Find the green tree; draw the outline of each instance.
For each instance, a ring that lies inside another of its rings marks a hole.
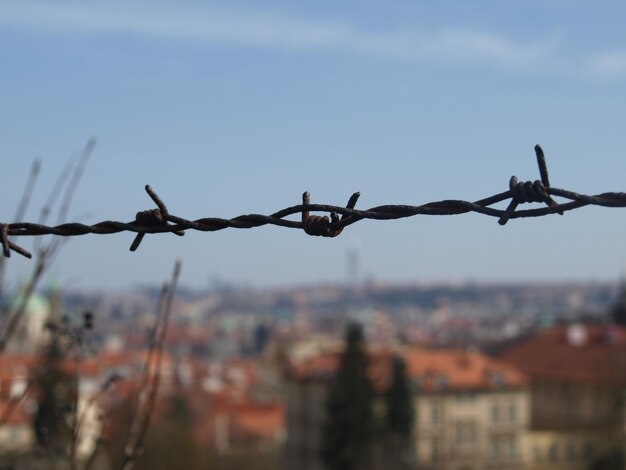
[[[626,282],[622,280],[617,297],[609,312],[612,321],[619,325],[623,327],[626,326]]]
[[[65,458],[72,438],[72,428],[70,422],[75,410],[75,396],[74,377],[63,368],[64,352],[58,338],[55,334],[50,343],[45,349],[31,382],[37,396],[37,409],[33,418],[33,425],[37,443],[43,451],[56,459]]]
[[[391,384],[386,396],[385,440],[389,451],[387,454],[394,464],[393,468],[411,468],[414,460],[412,440],[412,434],[415,414],[413,398],[407,374],[406,362],[399,356],[393,357]]]
[[[392,378],[390,387],[386,396],[386,400],[387,404],[386,409],[387,413],[386,416],[387,429],[391,434],[403,437],[410,437],[412,432],[414,421],[414,413],[413,398],[407,375],[406,367],[406,363],[403,358],[396,356],[393,360]]]
[[[350,324],[347,329],[346,340],[346,348],[341,358],[339,369],[329,388],[326,403],[326,419],[322,431],[321,458],[330,470],[342,470],[363,469],[368,467],[370,459],[370,445],[372,440],[373,422],[373,389],[370,381],[367,376],[367,360],[364,352],[362,328],[356,324]]]

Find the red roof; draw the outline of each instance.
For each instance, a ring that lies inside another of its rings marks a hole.
[[[220,416],[228,415],[230,422],[230,432],[233,437],[241,439],[271,439],[275,437],[277,433],[284,429],[284,405],[275,403],[256,403],[250,400],[246,400],[238,403],[214,403],[214,406],[209,415],[209,420],[214,425],[216,419]]]
[[[16,402],[8,402],[0,404],[0,427],[3,427],[7,425],[31,425],[33,418],[34,409],[29,409],[30,403],[28,400],[21,400]]]
[[[527,383],[526,377],[514,367],[501,361],[489,357],[481,353],[447,349],[409,349],[403,355],[407,365],[408,377],[423,391],[458,390],[479,390],[526,387]],[[340,353],[327,353],[312,357],[291,367],[291,376],[297,380],[330,380],[339,366]],[[368,374],[377,390],[384,391],[390,382],[393,355],[388,350],[368,354]]]
[[[272,438],[276,436],[276,433],[284,429],[284,408],[282,405],[275,404],[271,405],[258,405],[235,415],[235,420],[236,424],[242,431],[251,436],[267,438]]]
[[[571,325],[566,327],[557,327],[532,337],[511,347],[502,354],[501,358],[513,364],[526,373],[531,380],[544,381],[559,381],[573,383],[614,385],[626,383],[626,329],[617,326],[589,325]]]
[[[445,381],[445,388],[456,390],[483,390],[507,388],[521,388],[527,386],[527,379],[519,370],[512,366],[478,352],[472,352],[461,350],[437,349],[414,349],[407,352],[405,356],[407,362],[409,377],[420,380],[420,389],[435,390],[441,388],[441,380]]]

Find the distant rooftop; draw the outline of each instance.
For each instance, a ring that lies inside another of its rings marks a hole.
[[[626,330],[616,325],[570,325],[556,327],[518,343],[502,353],[501,358],[513,364],[526,373],[531,380],[541,380],[610,385],[626,383]]]
[[[447,391],[479,391],[524,388],[527,384],[526,377],[514,367],[480,353],[460,350],[430,349],[409,349],[402,355],[406,361],[409,378],[417,389],[424,392]],[[293,364],[290,371],[293,378],[297,380],[330,380],[334,375],[339,365],[340,353],[327,353],[315,356],[298,364]],[[376,389],[381,392],[385,391],[390,382],[393,355],[388,351],[370,352],[368,374]]]

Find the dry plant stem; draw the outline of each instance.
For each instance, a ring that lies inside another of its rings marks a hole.
[[[75,191],[82,177],[86,165],[91,155],[96,144],[96,138],[90,138],[86,144],[82,152],[79,160],[75,167],[71,178],[64,193],[62,204],[61,204],[58,216],[57,223],[64,223],[67,217],[71,203],[73,199]]]
[[[95,448],[89,457],[86,461],[84,467],[83,465],[83,470],[89,470],[93,465],[99,453],[101,446],[102,448],[103,439],[101,436],[96,442]]]
[[[181,264],[177,260],[171,281],[163,287],[158,305],[157,318],[152,333],[152,339],[144,367],[144,374],[142,380],[142,384],[139,394],[138,401],[125,451],[124,460],[121,466],[122,470],[131,470],[142,452],[155,404],[157,394],[160,383],[160,370],[166,336],[169,324],[173,299],[179,277]]]
[[[41,161],[37,159],[33,161],[29,175],[29,177],[26,184],[15,214],[15,220],[22,221],[25,215],[29,205],[35,186],[37,178],[40,172],[41,166]]]
[[[100,392],[91,397],[80,414],[77,413],[76,423],[73,430],[72,439],[72,443],[77,442],[78,439],[86,418],[87,414],[91,408],[96,402],[98,397],[100,397],[102,390]]]
[[[35,290],[45,271],[49,267],[60,248],[60,243],[58,238],[51,241],[49,245],[42,248],[37,245],[37,260],[35,268],[21,298],[18,307],[12,313],[9,306],[5,307],[2,317],[5,323],[1,331],[0,344],[0,354],[4,352],[8,342],[14,333]],[[51,212],[54,204],[66,183],[71,172],[72,174],[64,192],[63,200],[59,212],[58,221],[63,222],[66,217],[77,186],[82,176],[84,169],[96,143],[95,139],[91,138],[87,143],[76,166],[68,164],[63,172],[59,177],[40,214],[40,220],[45,221]],[[34,176],[29,178],[23,198],[29,200],[34,186]],[[33,165],[33,173],[39,171],[39,165]],[[21,205],[27,206],[27,203]]]
[[[4,352],[9,341],[15,332],[20,321],[33,294],[35,289],[47,267],[47,256],[40,256],[34,269],[30,279],[24,290],[17,308],[12,312],[9,307],[5,312],[3,316],[4,322],[0,339],[0,355]]]
[[[70,176],[74,165],[73,158],[67,161],[61,173],[59,173],[51,190],[46,199],[46,201],[39,214],[38,223],[45,224],[49,217],[55,204]]]
[[[82,361],[82,353],[80,350],[76,353],[75,361],[74,383],[73,406],[71,420],[72,418],[72,432],[70,444],[69,458],[70,470],[77,470],[76,452],[79,435],[79,417],[78,413],[79,395],[79,385]]]
[[[0,354],[4,353],[8,343],[14,334],[33,294],[48,267],[50,266],[60,247],[59,241],[55,239],[47,246],[42,248],[37,238],[37,255],[35,267],[28,282],[24,288],[17,307],[13,309],[7,304],[2,311],[0,318],[2,322],[0,330]],[[74,170],[70,183],[66,189],[62,205],[59,211],[59,220],[63,221],[67,215],[76,188],[82,176],[86,164],[95,144],[95,139],[90,139],[85,147],[80,160]],[[32,195],[40,168],[40,161],[35,161],[32,166],[30,174],[16,212],[16,220],[20,220],[24,217]],[[58,179],[52,192],[49,196],[46,204],[42,209],[39,220],[44,223],[51,212],[54,204],[65,184],[74,165],[70,162]],[[0,424],[6,422],[26,395],[31,385],[29,380],[25,391],[21,397],[11,402],[0,420]],[[0,262],[0,296],[4,283],[4,257]]]
[[[155,323],[151,332],[148,353],[145,360],[142,372],[140,385],[137,400],[135,416],[137,416],[145,406],[145,401],[147,396],[145,392],[148,388],[152,377],[151,373],[154,361],[153,358],[156,351],[156,347],[158,335],[163,316],[165,301],[168,290],[168,283],[163,284],[157,303]],[[130,437],[138,436],[139,432],[137,428],[139,425],[139,420],[134,418],[129,439],[131,443]],[[131,450],[135,444],[126,446]]]
[[[97,393],[90,397],[84,408],[78,417],[73,433],[74,439],[78,440],[87,415],[92,407],[97,403],[99,399],[108,389],[113,382],[111,381],[106,381]],[[86,461],[83,470],[88,470],[94,463],[103,442],[104,438],[100,435],[92,452],[88,459]]]
[[[60,184],[55,187],[58,193],[52,193],[50,199],[53,203],[56,200],[67,180],[67,184],[63,193],[63,198],[59,210],[56,223],[61,224],[65,222],[73,199],[75,191],[82,177],[86,165],[92,153],[96,143],[95,138],[90,138],[84,148],[76,165],[72,167],[70,166],[67,172],[60,180]],[[50,253],[49,264],[57,256],[62,246],[63,240],[55,237],[50,243],[47,248]],[[51,211],[51,206],[48,206],[48,209],[44,209],[48,215]],[[45,217],[43,210],[42,217]],[[71,171],[71,177],[68,176]]]
[[[21,394],[17,397],[11,398],[4,412],[0,418],[0,426],[6,424],[12,414],[17,408],[26,398],[31,388],[32,383],[29,379],[26,386]]]
[[[13,219],[17,222],[22,222],[27,210],[34,190],[36,181],[40,171],[41,164],[40,160],[35,160],[33,163],[17,209]],[[4,288],[5,260],[5,257],[0,258],[0,297],[1,299]]]
[[[40,212],[38,220],[40,224],[45,224],[50,216],[59,197],[63,194],[63,199],[60,206],[57,218],[57,223],[64,223],[67,217],[73,196],[76,188],[81,178],[89,158],[95,146],[96,142],[95,138],[90,138],[83,149],[77,162],[75,162],[75,158],[70,158],[66,164],[63,170],[58,176],[52,189],[48,195],[45,203]],[[59,242],[51,242],[49,246],[49,251],[56,253]],[[39,239],[36,239],[34,248],[37,253],[41,250],[41,244]]]

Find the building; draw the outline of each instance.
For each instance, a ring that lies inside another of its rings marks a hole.
[[[7,342],[5,352],[11,354],[35,354],[49,339],[49,333],[44,326],[49,319],[51,311],[51,303],[49,299],[44,296],[34,293],[25,297],[22,292],[9,303],[8,311],[15,319],[15,324]],[[9,329],[7,324],[5,327],[5,331]]]
[[[0,461],[10,456],[28,455],[36,447],[37,441],[34,425],[34,419],[38,408],[39,390],[37,390],[36,375],[42,364],[40,358],[34,355],[0,355]],[[85,461],[94,451],[101,432],[100,405],[96,399],[97,390],[91,390],[87,393],[87,385],[94,380],[100,380],[100,376],[93,375],[101,370],[98,366],[94,372],[93,361],[87,361],[78,378],[79,395],[77,401],[76,420],[75,458],[80,461]],[[71,361],[64,361],[60,367],[72,378],[76,376],[76,365]]]
[[[623,439],[626,374],[626,330],[616,325],[587,325],[573,324],[554,328],[526,339],[503,352],[501,358],[522,370],[530,379],[531,401],[531,431],[529,435],[530,457],[533,468],[567,469],[586,468],[596,459],[612,451],[617,442]]]
[[[458,350],[409,349],[401,353],[407,364],[407,370],[415,395],[414,447],[419,468],[428,469],[472,470],[489,469],[523,469],[527,456],[526,436],[530,417],[530,406],[526,377],[513,367],[479,353]],[[285,453],[288,468],[299,468],[305,470],[319,470],[323,468],[319,459],[320,447],[320,431],[325,418],[324,409],[327,388],[338,367],[340,355],[331,353],[317,355],[290,367],[287,382],[287,441]],[[370,351],[368,374],[381,399],[390,383],[392,355],[389,351]],[[382,398],[375,408],[381,413]]]
[[[9,453],[19,453],[31,448],[35,440],[32,423],[32,416],[36,408],[36,403],[28,395],[29,371],[34,363],[33,357],[22,355],[2,355],[0,359],[0,455],[5,455]]]

